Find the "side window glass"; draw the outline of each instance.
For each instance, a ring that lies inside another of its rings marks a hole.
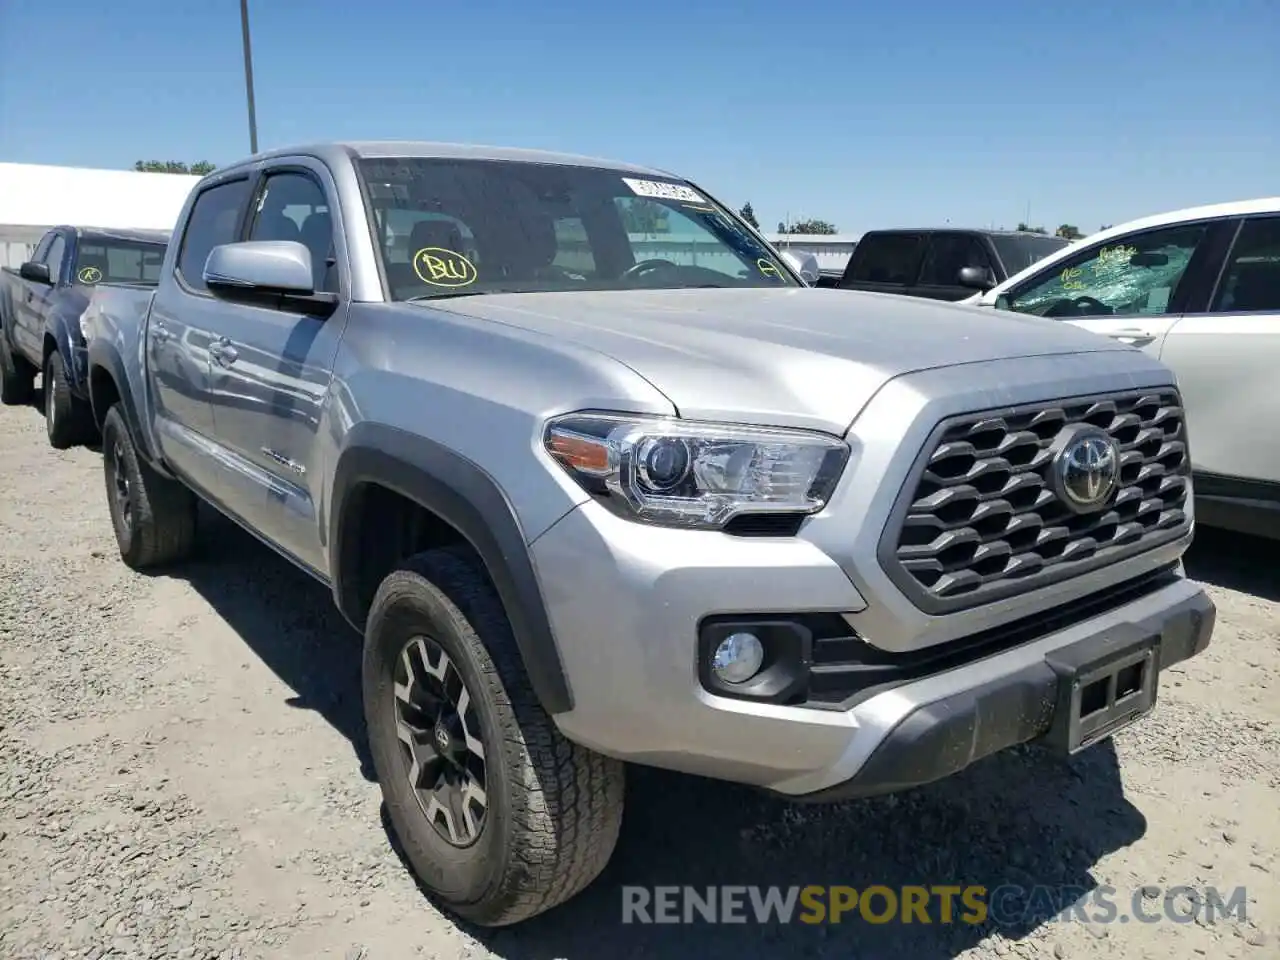
[[[66,244],[63,236],[59,234],[54,239],[48,251],[44,262],[48,265],[52,280],[56,283],[59,279],[61,267],[66,248]]]
[[[1194,254],[1207,232],[1207,226],[1184,224],[1125,237],[1092,249],[1057,266],[1052,272],[1018,291],[1006,303],[1014,311],[1055,318],[1073,318],[1116,315],[1156,315],[1165,313]]]
[[[971,236],[948,234],[938,234],[933,236],[923,265],[919,281],[920,285],[959,286],[959,272],[966,267],[975,267],[990,271],[990,261],[981,243]]]
[[[210,252],[216,246],[235,241],[239,214],[248,197],[249,180],[243,179],[220,184],[202,191],[195,201],[188,219],[177,263],[177,271],[185,283],[196,291],[207,290],[202,274]]]
[[[319,292],[336,292],[338,288],[332,222],[329,206],[320,184],[308,175],[292,172],[268,175],[257,203],[255,215],[249,234],[249,240],[272,241],[286,240],[302,243],[310,251],[315,289]]]
[[[1280,217],[1248,219],[1240,230],[1212,305],[1211,312],[1280,312]]]
[[[905,285],[913,281],[924,237],[917,234],[888,234],[869,237],[858,244],[852,255],[850,281]]]

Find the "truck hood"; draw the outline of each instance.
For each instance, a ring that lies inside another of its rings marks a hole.
[[[422,303],[432,308],[573,341],[630,367],[664,394],[683,417],[810,427],[842,434],[873,395],[892,378],[920,370],[1003,359],[1133,349],[1100,336],[1056,321],[911,297],[818,288],[625,290],[498,294]]]

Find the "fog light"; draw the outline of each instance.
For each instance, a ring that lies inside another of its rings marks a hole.
[[[728,683],[742,683],[754,676],[760,669],[764,658],[764,651],[760,640],[753,634],[745,632],[737,632],[726,637],[716,648],[712,661],[712,670],[718,678]]]

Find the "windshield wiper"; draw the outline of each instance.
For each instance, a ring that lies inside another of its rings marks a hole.
[[[406,303],[419,302],[427,302],[437,300],[462,297],[486,295],[492,293],[502,291],[478,290],[472,291],[459,291],[447,293],[415,296],[401,301]]]

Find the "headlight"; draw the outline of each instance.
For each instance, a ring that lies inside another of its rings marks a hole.
[[[666,525],[718,529],[742,513],[811,514],[823,509],[848,460],[850,449],[840,438],[802,431],[708,423],[667,418],[605,414],[572,414],[551,419],[544,434],[545,449],[588,491],[631,519]]]

